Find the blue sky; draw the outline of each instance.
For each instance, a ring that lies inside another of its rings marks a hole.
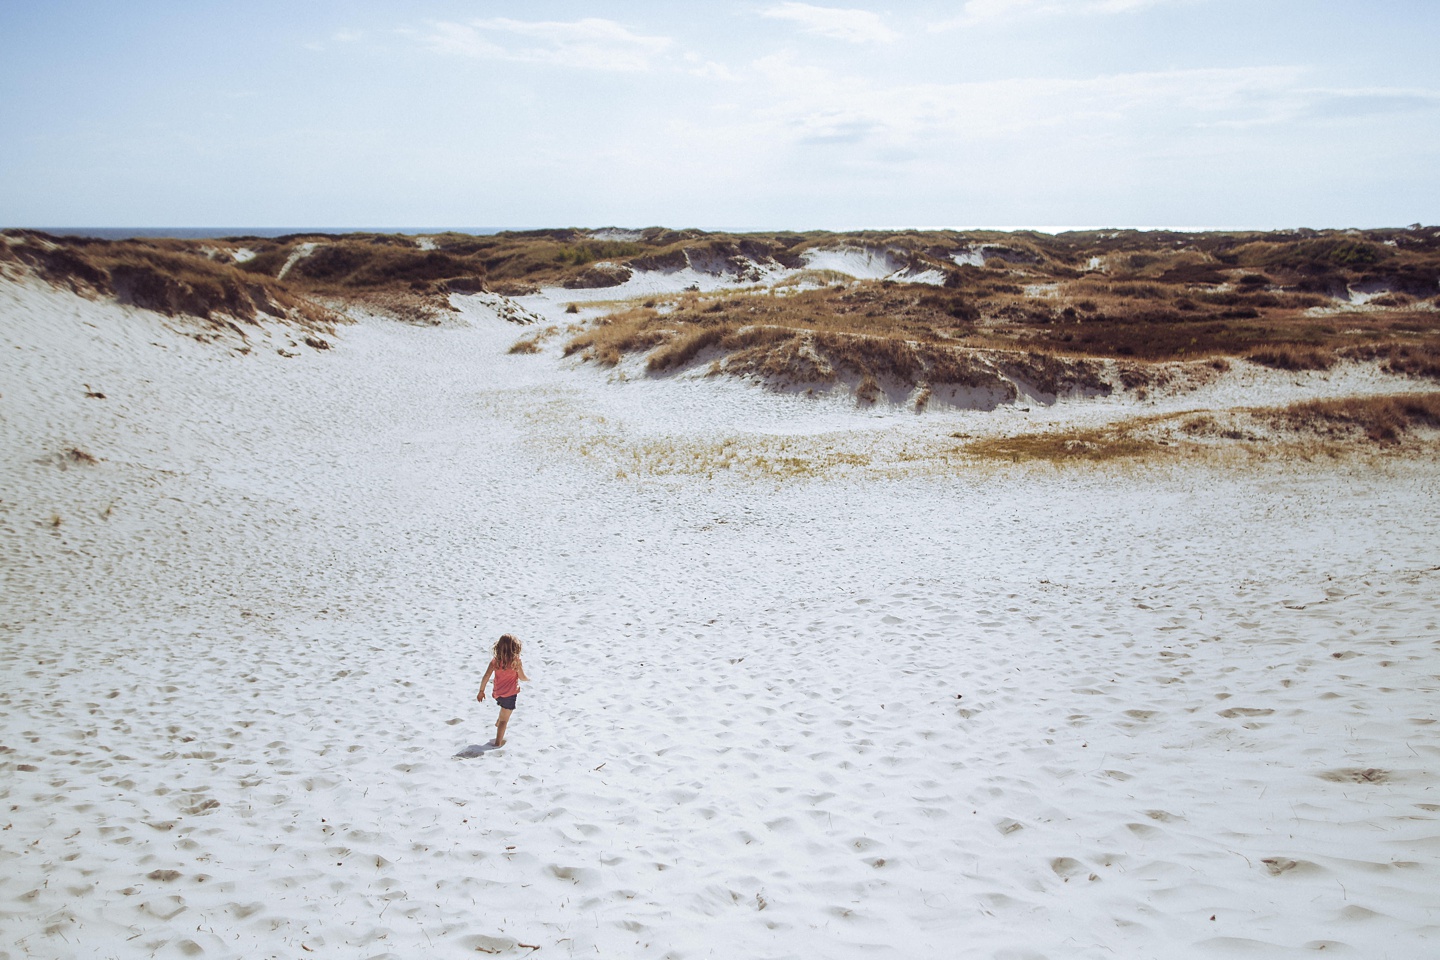
[[[986,0],[840,5],[787,2],[328,2],[13,2],[0,4],[0,225],[471,226],[648,225],[771,228],[1020,225],[1256,227],[1398,225],[1440,222],[1440,4],[1431,0]]]

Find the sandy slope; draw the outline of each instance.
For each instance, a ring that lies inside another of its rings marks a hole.
[[[774,483],[729,476],[619,477],[598,438],[861,433],[879,442],[918,418],[856,418],[756,392],[683,381],[621,385],[504,351],[520,331],[474,307],[473,326],[426,331],[373,320],[344,330],[333,350],[282,357],[283,336],[245,358],[183,339],[147,315],[22,285],[0,283],[0,859],[0,958],[525,956],[667,957],[1171,957],[1428,956],[1440,949],[1440,740],[1434,723],[1440,634],[1440,470],[1432,463],[1133,474],[971,471],[943,478],[848,470],[820,480]],[[494,709],[472,701],[489,642],[505,628],[522,635],[530,674],[505,750],[485,751]]]

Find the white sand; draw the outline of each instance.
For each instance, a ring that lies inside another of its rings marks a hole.
[[[801,253],[805,265],[799,269],[787,269],[772,261],[758,262],[742,255],[731,261],[715,257],[695,257],[687,250],[685,267],[667,270],[633,269],[628,280],[614,286],[591,288],[550,288],[514,299],[528,309],[558,317],[565,306],[669,296],[688,291],[709,293],[762,287],[805,286],[807,275],[819,272],[861,280],[887,279],[895,282],[942,285],[946,277],[939,269],[913,270],[902,251],[846,245],[826,248],[810,248]],[[603,260],[596,267],[616,266]],[[598,239],[612,239],[616,237],[591,234]]]
[[[626,445],[809,435],[851,448],[946,432],[969,417],[857,416],[740,386],[682,379],[626,384],[505,350],[523,330],[466,299],[473,326],[425,330],[372,320],[344,329],[328,352],[290,346],[282,331],[248,357],[178,336],[151,315],[0,281],[0,919],[0,958],[527,956],[550,957],[1038,958],[1347,956],[1412,960],[1440,951],[1440,746],[1435,725],[1440,634],[1440,467],[1433,463],[1125,473],[974,470],[944,477],[855,468],[805,482],[618,474]],[[520,634],[530,675],[503,751],[484,751],[495,709],[472,700],[490,641],[504,629]]]
[[[297,245],[280,270],[276,275],[276,280],[283,280],[287,273],[300,261],[311,255],[321,244],[314,242],[306,242]]]
[[[804,250],[803,257],[808,270],[827,270],[848,275],[857,279],[880,279],[893,276],[905,268],[905,258],[899,254],[882,248],[844,246],[832,248],[815,248]]]

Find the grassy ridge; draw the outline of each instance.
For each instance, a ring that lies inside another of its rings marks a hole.
[[[796,383],[853,380],[862,396],[874,396],[884,382],[995,387],[1002,364],[1020,365],[1040,390],[1108,389],[1094,377],[1094,359],[1121,360],[1125,387],[1144,389],[1154,361],[1242,358],[1288,370],[1325,369],[1343,358],[1371,362],[1396,373],[1440,380],[1440,228],[1386,230],[1182,233],[1159,231],[1091,231],[1060,234],[934,231],[730,234],[656,228],[634,231],[539,230],[483,236],[444,234],[421,238],[367,233],[208,240],[87,240],[20,231],[0,232],[0,258],[22,261],[51,281],[89,289],[174,315],[249,320],[263,313],[309,324],[334,322],[329,306],[356,301],[416,322],[431,322],[449,309],[449,294],[487,289],[514,294],[543,286],[604,287],[618,285],[639,270],[673,271],[688,266],[742,281],[759,278],[755,268],[799,270],[811,251],[850,247],[886,261],[899,273],[927,273],[941,285],[851,281],[829,271],[806,271],[761,294],[686,295],[623,309],[571,340],[565,350],[607,364],[641,352],[651,373],[664,373],[704,360],[722,370]],[[1372,297],[1364,311],[1336,309],[1353,291]],[[1004,352],[1008,357],[977,360],[977,351]]]
[[[1096,360],[1117,360],[1122,385],[1143,390],[1164,376],[1156,362],[1201,361],[1220,369],[1237,357],[1285,370],[1322,370],[1346,359],[1374,363],[1392,373],[1440,380],[1440,315],[1432,304],[1407,300],[1334,315],[1316,310],[1328,302],[1320,295],[1263,289],[1259,284],[1214,285],[1213,289],[1084,277],[1037,286],[987,268],[963,285],[944,287],[871,281],[786,292],[782,290],[701,295],[693,293],[615,312],[569,340],[564,352],[612,366],[631,354],[643,354],[649,373],[666,373],[703,361],[715,372],[757,376],[778,385],[856,380],[861,399],[873,399],[885,382],[924,388],[942,384],[1010,390],[1008,379],[1021,379],[1046,395],[1078,390],[1105,394],[1112,389],[1099,375]]]
[[[241,270],[234,263],[198,254],[189,241],[159,240],[114,243],[108,241],[68,238],[63,241],[30,231],[5,231],[0,237],[0,260],[23,263],[52,284],[68,286],[80,292],[112,296],[121,301],[172,316],[192,316],[220,326],[233,326],[234,321],[253,323],[263,314],[316,330],[330,330],[341,318],[332,310],[270,277]]]

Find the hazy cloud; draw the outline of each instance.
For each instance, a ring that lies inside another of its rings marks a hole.
[[[967,0],[963,7],[963,16],[937,24],[936,29],[946,29],[974,23],[1026,17],[1070,15],[1119,14],[1174,2],[1178,0]]]
[[[884,130],[883,125],[875,120],[861,117],[850,117],[843,113],[818,113],[804,118],[804,122],[797,128],[797,142],[806,145],[854,144],[867,140]]]
[[[1365,118],[1400,113],[1440,111],[1440,92],[1410,89],[1358,88],[1347,90],[1315,90],[1309,95],[1308,114],[1319,118],[1336,119]]]
[[[314,41],[305,43],[304,48],[319,52],[329,49],[332,44],[347,44],[359,42],[364,37],[361,32],[353,30],[341,30],[333,34],[327,41]]]
[[[758,60],[753,68],[768,90],[785,90],[785,96],[752,118],[762,129],[750,134],[802,144],[868,144],[876,148],[917,147],[928,153],[940,142],[1125,135],[1149,136],[1163,130],[1176,135],[1218,127],[1265,126],[1333,116],[1440,107],[1440,95],[1427,91],[1360,89],[1348,91],[1304,87],[1304,69],[1293,67],[1221,68],[1129,73],[1082,78],[1017,78],[954,84],[884,84],[825,71],[782,55]]]
[[[683,56],[685,72],[697,77],[727,81],[733,81],[738,79],[737,75],[725,64],[711,60],[707,60],[694,51],[688,51]]]
[[[505,18],[476,19],[467,23],[437,22],[423,40],[431,47],[443,52],[480,58],[539,63],[611,71],[644,71],[673,44],[670,38],[637,34],[620,24],[606,19],[588,18],[572,22],[524,21]]]
[[[900,35],[885,24],[879,15],[865,10],[814,6],[797,2],[786,2],[760,12],[763,17],[792,21],[797,24],[804,32],[854,43],[887,43],[898,39]]]

